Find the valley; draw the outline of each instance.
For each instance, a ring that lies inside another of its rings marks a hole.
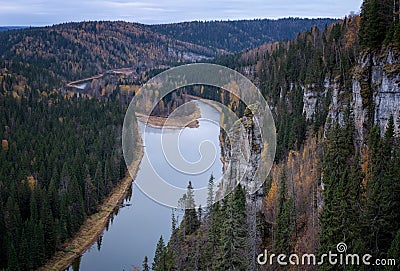
[[[353,13],[341,19],[311,19],[289,18],[273,20],[200,21],[153,25],[115,21],[90,21],[66,23],[50,26],[0,30],[0,242],[0,271],[46,270],[151,270],[241,270],[245,271],[282,270],[359,270],[359,266],[341,265],[282,266],[277,262],[267,265],[257,264],[257,255],[265,250],[277,254],[321,254],[337,250],[337,244],[346,244],[346,253],[371,254],[372,260],[391,259],[398,263],[381,269],[376,266],[363,266],[364,270],[396,271],[400,263],[400,229],[399,225],[400,189],[400,21],[397,15],[400,8],[398,1],[364,0],[359,15]],[[257,86],[272,112],[276,129],[277,145],[272,169],[266,180],[252,180],[270,142],[262,142],[254,104],[246,104],[227,89],[211,86],[195,85],[178,89],[162,98],[156,88],[148,88],[143,96],[140,88],[154,76],[167,69],[197,62],[218,64],[240,72]],[[162,138],[178,137],[179,153],[187,162],[194,163],[204,154],[199,146],[204,142],[211,142],[216,150],[213,165],[199,175],[182,174],[172,166],[163,152]],[[182,192],[181,206],[175,208],[165,207],[150,199],[140,188],[158,177],[164,177]],[[138,108],[151,108],[149,126],[142,123],[148,118],[140,112],[132,117],[134,124],[128,130],[136,139],[130,148],[136,176],[128,177],[122,142],[123,125],[126,111],[134,96]],[[224,105],[245,129],[241,135],[225,128],[230,119],[220,118],[222,105],[212,106],[213,101]],[[199,206],[203,199],[195,198],[193,191],[200,187],[208,191],[206,204]],[[185,115],[172,118],[169,127],[166,119],[184,104],[188,107]],[[249,194],[250,182],[263,182],[261,189]],[[232,188],[231,194],[215,204],[219,192]],[[248,143],[250,148],[245,161],[241,160],[240,151]],[[228,183],[217,183],[223,173],[227,176]],[[232,146],[229,139],[235,137],[237,144]]]

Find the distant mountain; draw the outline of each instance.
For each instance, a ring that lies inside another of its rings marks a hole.
[[[0,26],[0,32],[2,31],[15,30],[27,28],[28,27],[22,26]]]
[[[294,39],[299,32],[310,30],[314,25],[323,30],[327,24],[328,26],[338,20],[332,19],[311,19],[289,18],[274,20],[266,19],[227,21],[212,21],[204,22],[196,21],[170,24],[150,25],[146,27],[151,30],[168,36],[172,38],[208,47],[223,49],[232,52],[239,52],[247,49],[256,47],[266,43],[291,39]]]

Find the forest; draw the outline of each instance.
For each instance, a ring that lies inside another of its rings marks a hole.
[[[1,254],[0,267],[6,270],[32,270],[38,267],[56,251],[62,243],[79,229],[86,217],[96,212],[98,206],[111,190],[125,174],[126,169],[119,140],[125,108],[117,101],[100,102],[94,99],[79,99],[75,97],[66,98],[57,93],[37,93],[33,91],[22,97],[7,95],[0,95],[1,118],[2,150],[0,154],[0,188],[0,229],[2,233],[0,239]],[[14,78],[6,75],[3,83]]]
[[[199,21],[170,24],[153,25],[149,25],[148,28],[154,31],[179,40],[214,48],[219,48],[231,53],[240,52],[249,49],[254,48],[266,43],[284,40],[289,40],[294,38],[300,32],[309,30],[311,27],[316,26],[321,29],[328,25],[332,24],[336,20],[332,19],[315,19],[293,18],[284,18],[279,20],[264,19],[229,21]]]

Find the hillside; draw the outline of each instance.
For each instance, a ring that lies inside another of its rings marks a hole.
[[[0,33],[1,31],[16,30],[25,28],[27,27],[21,26],[0,26]]]
[[[68,23],[46,27],[30,28],[0,32],[0,58],[1,66],[6,68],[11,72],[17,73],[26,77],[32,87],[49,89],[62,86],[67,82],[92,76],[112,69],[125,68],[131,68],[138,78],[143,71],[156,68],[164,68],[178,64],[207,59],[226,54],[231,51],[240,51],[246,48],[254,47],[267,42],[291,38],[301,30],[307,30],[315,25],[322,28],[334,20],[328,19],[298,19],[290,18],[278,20],[249,20],[221,22],[193,22],[177,24],[157,25],[144,25],[135,23],[102,21],[92,22]]]
[[[299,32],[306,31],[316,26],[322,30],[326,25],[330,25],[337,20],[331,19],[311,19],[289,18],[274,20],[266,19],[227,21],[208,21],[204,22],[198,21],[169,24],[152,25],[146,26],[152,31],[163,34],[176,39],[204,46],[208,48],[219,48],[231,52],[240,52],[247,49],[256,47],[265,43],[293,39]]]
[[[36,87],[48,88],[58,87],[66,82],[92,76],[111,69],[128,67],[139,71],[161,66],[165,67],[223,53],[223,50],[217,50],[175,40],[160,34],[149,31],[142,25],[123,22],[83,22],[79,23],[69,23],[48,27],[32,28],[15,31],[0,32],[0,56],[1,66],[13,72],[21,73],[27,77],[29,81],[35,82]]]

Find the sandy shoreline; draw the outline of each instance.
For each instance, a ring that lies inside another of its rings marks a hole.
[[[220,103],[213,100],[207,99],[192,95],[187,94],[187,98],[188,97],[194,100],[198,100],[207,104],[211,106],[219,112],[221,113],[222,112],[222,108]]]
[[[181,128],[186,127],[195,128],[199,127],[198,119],[201,118],[201,113],[199,107],[195,104],[194,110],[191,114],[187,115],[179,116],[166,117],[158,116],[149,116],[136,112],[136,117],[143,122],[147,122],[147,125],[158,128]]]

